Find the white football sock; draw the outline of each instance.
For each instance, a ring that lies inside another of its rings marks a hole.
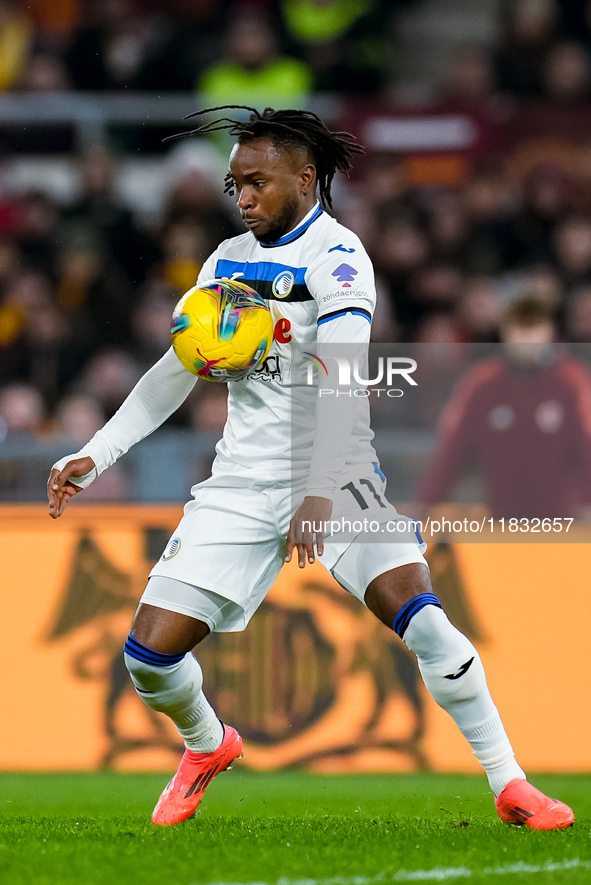
[[[125,653],[125,662],[139,697],[150,707],[169,716],[175,724],[187,748],[198,753],[211,752],[219,747],[223,739],[223,726],[202,692],[203,676],[200,664],[191,653],[186,654],[181,661],[170,666],[156,665],[142,661]]]
[[[442,609],[429,603],[420,609],[411,619],[403,635],[403,640],[417,655],[419,668],[426,686],[436,702],[450,714],[469,743],[486,773],[492,790],[497,796],[513,778],[525,778],[525,774],[516,761],[499,714],[493,702],[487,685],[483,666],[477,651],[471,642],[450,623]]]

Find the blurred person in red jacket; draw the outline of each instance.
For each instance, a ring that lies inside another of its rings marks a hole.
[[[512,302],[505,315],[501,327],[502,351],[500,355],[478,362],[460,379],[440,418],[438,443],[434,457],[418,488],[417,499],[422,508],[444,501],[468,464],[476,460],[482,469],[486,486],[486,504],[495,518],[561,518],[581,516],[583,506],[591,502],[591,373],[584,363],[571,357],[555,344],[556,332],[551,309],[546,301],[533,296],[525,296]]]

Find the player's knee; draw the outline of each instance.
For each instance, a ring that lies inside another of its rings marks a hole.
[[[184,668],[185,660],[191,655],[165,655],[147,647],[138,642],[130,632],[124,647],[124,660],[132,681],[139,692],[156,693],[165,690],[183,678],[181,672]],[[200,674],[200,668],[198,664],[197,666]]]
[[[447,708],[450,704],[475,698],[486,683],[484,671],[478,652],[470,640],[453,626],[443,611],[437,598],[430,594],[433,598],[426,601],[418,597],[412,600],[405,617],[395,622],[405,642],[417,655],[419,668],[426,686],[436,702]]]

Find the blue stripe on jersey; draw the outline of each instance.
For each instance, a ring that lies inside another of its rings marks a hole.
[[[354,315],[363,317],[371,323],[371,315],[368,311],[361,308],[344,308],[344,309],[326,314],[322,317],[318,319],[318,326],[331,320],[344,316],[349,313]]]
[[[125,653],[144,663],[150,664],[154,666],[171,666],[178,663],[183,660],[186,654],[169,655],[158,652],[144,645],[135,639],[130,632],[127,638],[124,648]]]
[[[405,604],[398,614],[393,624],[393,629],[399,636],[402,639],[407,628],[412,618],[423,608],[427,605],[433,605],[442,609],[442,606],[437,596],[431,593],[424,593],[415,597]]]
[[[305,283],[305,275],[308,269],[307,267],[297,268],[274,262],[242,262],[225,259],[219,259],[216,265],[215,274],[216,278],[231,278],[235,274],[239,274],[248,280],[273,282],[280,273],[288,271],[294,275],[296,285]]]
[[[293,242],[305,233],[312,223],[323,214],[323,210],[319,204],[310,218],[301,225],[275,242],[266,243],[259,240],[260,245],[264,248],[273,248],[289,244]]]

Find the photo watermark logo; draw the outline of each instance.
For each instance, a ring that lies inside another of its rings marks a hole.
[[[394,381],[404,380],[408,385],[416,387],[418,382],[410,376],[417,370],[417,361],[409,357],[378,357],[374,377],[363,377],[367,372],[365,359],[358,357],[352,358],[336,355],[325,355],[323,360],[317,354],[302,351],[303,358],[308,361],[306,380],[307,386],[318,386],[313,373],[315,368],[321,377],[334,379],[335,387],[319,387],[318,396],[343,396],[370,397],[372,389],[378,397],[383,393],[387,396],[397,398],[404,395],[404,389],[394,387]],[[325,361],[333,361],[331,374]]]

